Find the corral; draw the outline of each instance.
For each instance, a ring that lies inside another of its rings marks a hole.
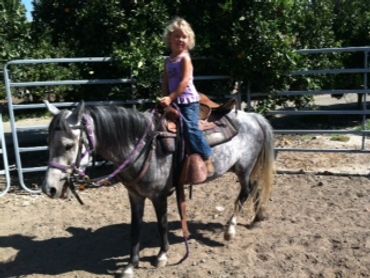
[[[238,185],[235,176],[229,174],[211,183],[194,187],[193,199],[189,201],[190,230],[192,234],[189,259],[181,264],[157,269],[151,264],[157,252],[157,230],[153,208],[148,204],[142,250],[142,260],[136,273],[138,277],[368,277],[370,273],[370,233],[368,228],[370,224],[370,183],[366,175],[369,171],[368,154],[309,154],[288,152],[277,155],[277,167],[282,172],[286,170],[325,174],[277,174],[271,199],[268,206],[269,218],[253,227],[248,227],[248,208],[243,211],[234,241],[226,242],[223,238],[223,228],[230,214]],[[118,266],[123,265],[129,255],[129,231],[130,211],[125,189],[118,184],[114,186],[82,192],[82,197],[87,205],[82,207],[73,199],[69,201],[51,200],[44,196],[15,193],[8,194],[1,199],[0,258],[0,277],[112,277],[107,270],[116,271]],[[170,233],[170,265],[178,262],[185,252],[176,207],[175,198],[171,195],[169,211]],[[322,137],[310,137],[303,144],[335,144],[350,144],[354,142],[337,143]],[[294,144],[294,138],[279,140],[278,144]],[[330,175],[331,171],[338,173],[346,171],[355,175]]]
[[[170,197],[169,217],[170,227],[170,241],[169,266],[157,269],[152,264],[157,251],[157,228],[153,209],[148,205],[140,266],[136,273],[138,277],[368,277],[370,273],[369,261],[370,241],[369,223],[370,219],[370,191],[369,174],[370,170],[368,153],[333,153],[279,152],[277,156],[277,173],[272,197],[268,205],[269,219],[251,227],[248,220],[248,207],[242,212],[236,238],[228,243],[223,238],[223,228],[231,213],[238,183],[233,175],[229,174],[213,182],[195,187],[192,201],[188,202],[190,219],[189,224],[192,235],[190,242],[190,258],[180,265],[174,266],[185,253],[174,195]],[[118,184],[111,187],[84,191],[81,195],[87,205],[82,207],[75,200],[63,201],[49,200],[45,196],[25,194],[14,189],[0,200],[1,218],[0,239],[0,277],[25,277],[110,277],[129,258],[130,209],[124,187]],[[361,136],[345,136],[349,140],[333,141],[331,136],[309,135],[301,136],[278,136],[275,144],[277,148],[299,147],[317,149],[356,149],[362,144]],[[365,142],[365,149],[369,150],[369,143]],[[284,118],[282,124],[289,126]],[[339,126],[348,129],[349,125]]]

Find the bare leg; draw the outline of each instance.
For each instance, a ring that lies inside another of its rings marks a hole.
[[[167,196],[163,195],[152,201],[154,205],[158,223],[158,227],[160,236],[160,249],[159,253],[157,257],[156,265],[159,267],[165,266],[166,265],[168,260],[167,256],[167,252],[169,248],[168,235],[168,231],[167,208]]]
[[[134,268],[138,267],[139,262],[140,240],[141,235],[143,218],[145,198],[129,193],[129,197],[131,208],[131,248],[130,259],[128,265],[124,269],[121,277],[130,278],[134,276]]]

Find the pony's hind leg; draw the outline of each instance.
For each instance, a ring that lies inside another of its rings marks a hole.
[[[235,203],[234,208],[234,212],[229,221],[228,222],[224,235],[225,240],[230,240],[234,238],[236,234],[237,219],[244,204],[248,198],[250,194],[251,190],[251,183],[250,185],[249,179],[242,179],[239,177],[240,184],[241,186],[239,195]]]
[[[253,219],[252,224],[259,221],[265,220],[267,217],[267,215],[264,207],[261,201],[261,194],[257,187],[256,183],[252,188],[254,189],[252,190],[256,190],[253,200],[254,208],[255,215]]]

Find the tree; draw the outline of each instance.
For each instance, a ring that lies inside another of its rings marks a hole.
[[[85,77],[87,72],[94,72],[94,78],[103,78],[109,76],[127,77],[131,75],[138,80],[138,92],[146,96],[158,93],[159,73],[159,65],[163,51],[163,46],[161,35],[166,18],[165,8],[161,1],[136,1],[114,0],[105,1],[95,0],[88,1],[84,0],[77,1],[73,0],[66,1],[56,0],[40,0],[35,2],[33,27],[36,33],[45,33],[45,29],[50,35],[52,43],[56,48],[62,44],[66,45],[71,52],[73,56],[83,57],[100,56],[113,56],[117,58],[116,63],[108,68],[104,65],[89,65],[89,71],[85,67],[80,69],[81,76]],[[96,93],[92,92],[92,87],[86,97],[101,95],[101,91]]]
[[[335,5],[334,13],[335,15],[335,19],[333,23],[333,28],[337,41],[341,41],[344,47],[357,46],[370,46],[370,2],[365,0],[354,0],[350,1],[344,0],[332,0]],[[343,55],[343,63],[345,68],[360,68],[364,67],[364,57],[363,53],[353,53],[352,55]],[[339,84],[346,88],[363,88],[363,84],[364,82],[362,74],[357,74],[353,75],[347,75],[345,80],[338,80]],[[358,104],[361,104],[362,95],[358,94]]]
[[[10,60],[19,58],[24,57],[28,48],[26,46],[30,38],[29,28],[29,24],[26,19],[25,13],[25,9],[20,0],[1,0],[0,4],[0,64],[1,66]],[[0,86],[0,97],[5,98],[5,90],[1,81]]]
[[[341,1],[329,0],[318,1],[304,0],[276,0],[270,1],[236,0],[195,1],[183,0],[172,1],[166,0],[139,0],[135,1],[115,0],[102,1],[98,0],[34,0],[33,38],[38,38],[40,34],[57,49],[68,49],[64,52],[69,56],[114,56],[120,61],[109,68],[99,65],[79,68],[79,77],[90,77],[87,72],[94,72],[94,77],[123,76],[132,75],[137,78],[139,95],[151,97],[159,93],[159,80],[163,62],[162,57],[166,52],[161,36],[165,24],[175,15],[184,17],[191,23],[196,34],[197,44],[192,56],[203,56],[212,57],[221,62],[216,67],[205,65],[194,69],[214,70],[228,74],[250,86],[252,92],[264,92],[270,94],[274,91],[284,89],[314,88],[333,83],[312,78],[292,78],[287,74],[296,68],[323,67],[340,64],[340,59],[320,58],[309,60],[296,54],[295,49],[340,46],[340,42],[334,36],[339,34],[333,30],[336,20],[334,10]],[[89,95],[94,96],[90,90]]]
[[[0,46],[0,60],[5,61],[22,57],[24,56],[27,50],[25,46],[30,39],[30,34],[29,32],[30,24],[27,22],[25,14],[25,9],[20,0],[0,0],[0,41],[2,42]]]

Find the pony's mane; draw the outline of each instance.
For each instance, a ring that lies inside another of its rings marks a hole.
[[[123,154],[127,152],[128,148],[137,143],[144,133],[149,123],[149,119],[145,114],[133,109],[126,108],[115,106],[86,106],[82,112],[90,115],[94,119],[96,141],[98,142],[98,148],[101,150],[115,153]],[[62,110],[60,113],[54,116],[49,126],[49,136],[52,137],[56,131],[61,131],[73,139],[73,132],[68,119],[71,115],[69,110]],[[76,115],[76,110],[71,113]]]
[[[118,106],[86,106],[85,111],[93,118],[95,125],[95,133],[99,148],[106,149],[110,149],[115,146],[122,151],[131,144],[136,144],[143,134],[148,124],[148,119],[144,114],[134,109],[120,107]]]

